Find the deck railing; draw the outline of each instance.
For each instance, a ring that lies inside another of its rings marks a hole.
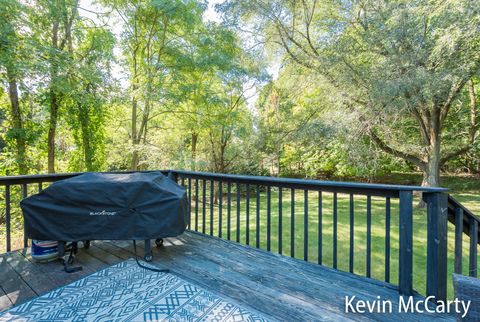
[[[463,269],[463,239],[464,235],[469,238],[468,259],[469,264],[468,269],[468,275],[470,276],[477,277],[478,263],[478,255],[477,246],[479,243],[479,229],[478,229],[480,218],[475,215],[454,198],[452,196],[448,196],[448,219],[455,227],[455,232],[454,236],[455,240],[454,253],[454,272],[458,274],[466,273]]]
[[[477,276],[478,217],[446,193],[448,189],[395,185],[354,183],[206,173],[186,171],[170,171],[178,182],[186,188],[190,207],[191,220],[188,228],[194,231],[222,238],[283,255],[294,257],[397,285],[400,294],[411,295],[416,288],[421,294],[434,295],[438,299],[447,299],[447,286],[451,271]],[[23,198],[42,189],[46,184],[74,176],[79,173],[5,177],[0,178],[0,187],[4,189],[4,204],[3,215],[0,219],[0,234],[4,234],[4,245],[7,252],[12,250],[12,232],[18,240],[18,231],[24,240],[14,244],[17,248],[28,246],[28,241],[21,233],[24,226],[17,203]],[[426,213],[416,209],[414,203],[420,193],[427,204]],[[465,257],[469,260],[468,272],[461,264]],[[414,257],[421,263],[426,257],[426,266],[414,264]],[[454,230],[454,238],[448,238],[448,230]],[[469,247],[462,247],[468,238]],[[16,224],[12,227],[12,217]]]

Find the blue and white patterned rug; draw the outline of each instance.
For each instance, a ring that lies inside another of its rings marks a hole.
[[[134,260],[127,260],[98,272],[25,303],[10,309],[0,314],[0,321],[220,321],[267,321],[264,317],[240,306],[232,301],[213,294],[170,273],[160,273],[144,269],[138,266]]]

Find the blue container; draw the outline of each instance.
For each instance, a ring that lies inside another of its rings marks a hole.
[[[54,260],[58,258],[58,241],[48,241],[32,240],[31,253],[32,258],[37,261],[50,261]]]

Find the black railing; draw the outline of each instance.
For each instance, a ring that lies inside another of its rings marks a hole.
[[[295,257],[370,277],[381,278],[372,274],[372,265],[383,264],[383,280],[389,283],[394,279],[401,294],[411,294],[413,290],[413,229],[412,225],[413,211],[413,192],[421,192],[427,197],[445,194],[446,189],[391,185],[352,183],[246,176],[180,171],[175,171],[180,183],[187,189],[192,213],[191,229],[223,238],[223,199],[226,199],[227,214],[226,235],[227,241],[233,239],[230,233],[235,232],[235,241]],[[383,242],[384,256],[381,260],[372,260],[372,217],[372,202],[376,209],[375,214],[377,220],[379,203],[383,209],[382,228],[385,233]],[[366,214],[365,233],[361,223],[356,223],[359,212],[357,204],[364,204],[361,211]],[[439,265],[435,262],[439,259],[434,257],[434,261],[427,269],[427,275],[434,274]],[[366,245],[356,246],[356,234],[365,234]],[[365,259],[365,267],[359,269],[355,258]],[[395,257],[397,268],[391,269],[392,257]],[[392,244],[392,233],[397,236],[396,245]],[[429,207],[429,213],[436,217],[435,209]],[[275,209],[275,228],[272,224],[273,209]],[[208,195],[210,202],[206,203],[207,185],[210,189]],[[323,243],[327,232],[331,242]],[[225,184],[227,188],[226,198],[222,198]],[[330,217],[328,227],[324,223],[325,217]],[[255,238],[254,245],[250,237],[253,230]],[[255,220],[250,220],[250,214],[253,209]],[[200,184],[204,187],[201,194],[197,188]],[[366,247],[364,253],[359,254],[357,250]],[[236,198],[232,205],[232,188]],[[398,256],[394,256],[392,249],[398,250]],[[206,211],[209,207],[210,212],[207,220]],[[330,245],[332,249],[326,249],[324,244]],[[398,223],[392,223],[392,217],[396,219]],[[441,296],[441,290],[434,293]],[[311,257],[315,251],[316,258]],[[394,270],[398,275],[392,276]],[[426,281],[433,284],[437,281]],[[394,216],[392,208],[397,212]]]
[[[233,175],[184,171],[171,171],[179,182],[187,189],[191,218],[188,229],[285,255],[298,258],[397,285],[400,294],[411,295],[414,286],[421,293],[435,296],[439,299],[446,299],[449,272],[465,273],[462,263],[463,257],[469,257],[468,275],[477,276],[478,218],[446,193],[448,189],[410,186],[354,183]],[[43,188],[49,183],[79,174],[62,174],[6,177],[0,178],[0,185],[4,190],[5,203],[3,220],[0,224],[3,231],[6,251],[27,246],[29,242],[22,236],[23,224],[18,204],[22,198]],[[420,192],[427,204],[426,213],[414,208],[414,197]],[[413,260],[414,255],[422,260],[426,257],[426,266],[419,266]],[[454,239],[447,239],[448,228],[455,229]],[[466,235],[469,239],[470,247],[462,247]],[[450,254],[447,247],[454,244],[454,252]],[[12,231],[15,236],[12,248]],[[449,256],[454,256],[454,260],[449,261]],[[427,236],[420,236],[424,230]]]
[[[466,273],[470,276],[477,277],[478,261],[477,250],[477,246],[479,243],[479,235],[480,233],[478,228],[480,219],[451,196],[448,196],[448,219],[455,227],[455,240],[454,269],[455,273],[460,274]],[[467,273],[463,269],[463,236],[465,235],[469,238],[468,259],[469,264]]]

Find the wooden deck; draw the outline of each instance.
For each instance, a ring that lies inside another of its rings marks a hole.
[[[408,321],[454,320],[453,316],[428,315],[424,314],[397,313],[398,291],[391,285],[346,273],[340,272],[314,264],[273,254],[203,235],[188,232],[179,237],[166,239],[163,247],[154,249],[154,262],[156,266],[169,268],[172,272],[190,281],[211,291],[231,298],[262,313],[273,320],[287,321],[356,320]],[[133,256],[133,248],[130,241],[104,242],[96,241],[89,250],[80,249],[76,262],[83,266],[83,271],[70,274],[65,273],[58,262],[40,264],[34,262],[26,250],[18,251],[0,255],[0,311],[21,303],[123,260]],[[354,296],[366,300],[376,300],[378,295],[383,299],[390,299],[394,304],[393,314],[368,313],[360,314],[345,313],[345,296]],[[138,253],[143,254],[142,243]]]

